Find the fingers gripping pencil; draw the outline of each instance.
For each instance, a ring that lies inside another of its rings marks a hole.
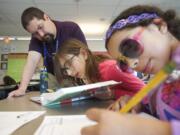
[[[133,107],[139,103],[149,92],[165,80],[168,76],[175,68],[179,68],[180,64],[180,46],[173,54],[173,58],[172,56],[173,61],[171,61],[166,65],[165,65],[163,69],[160,70],[148,84],[144,87],[133,97],[132,98],[122,109],[120,109],[121,114],[122,113],[126,113]]]

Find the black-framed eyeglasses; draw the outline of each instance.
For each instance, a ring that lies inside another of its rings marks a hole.
[[[65,61],[64,65],[61,69],[62,74],[66,76],[68,76],[68,70],[72,70],[72,66],[73,60],[76,55],[73,55],[72,57]]]

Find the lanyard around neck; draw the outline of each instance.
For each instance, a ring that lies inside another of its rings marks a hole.
[[[50,55],[47,49],[46,43],[44,41],[43,46],[44,60],[44,66],[47,67],[47,57],[53,57],[53,55],[51,53]],[[55,53],[56,53],[58,49],[58,46],[59,42],[57,38],[56,42],[56,46],[55,50],[56,48]]]

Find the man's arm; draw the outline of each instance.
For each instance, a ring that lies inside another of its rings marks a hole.
[[[36,67],[37,67],[39,60],[40,62],[41,54],[35,51],[29,51],[27,61],[25,66],[23,72],[20,85],[18,89],[13,91],[9,93],[8,97],[19,96],[20,96],[24,95],[28,85],[34,73]]]

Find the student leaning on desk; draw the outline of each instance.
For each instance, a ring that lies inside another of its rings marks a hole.
[[[143,118],[136,115],[128,114],[122,114],[115,112],[104,110],[96,109],[88,110],[87,115],[91,120],[97,121],[97,125],[87,127],[82,129],[82,135],[179,135],[180,133],[180,64],[180,20],[172,9],[165,12],[158,8],[153,6],[139,5],[130,8],[122,12],[113,22],[107,32],[106,37],[106,47],[109,53],[118,61],[122,61],[122,57],[126,59],[126,64],[129,65],[128,61],[133,59],[138,61],[137,65],[135,68],[135,70],[147,73],[156,73],[162,69],[170,61],[176,65],[176,68],[172,74],[168,76],[167,80],[160,84],[157,89],[152,92],[149,96],[149,103],[151,111],[156,114],[160,120],[155,120]]]
[[[116,61],[111,59],[107,56],[102,55],[98,54],[93,54],[84,43],[75,39],[70,39],[63,43],[60,47],[55,56],[55,70],[57,78],[60,83],[64,79],[62,78],[69,77],[74,78],[74,80],[77,84],[76,77],[84,81],[82,83],[88,84],[98,82],[113,80],[118,82],[122,82],[120,84],[113,87],[114,92],[114,98],[116,99],[124,95],[128,95],[132,96],[133,95],[144,86],[144,82],[137,78],[133,73],[126,70],[125,71],[118,68]],[[113,93],[110,89],[107,89],[102,92],[97,90],[95,93],[96,97],[102,99],[106,99],[110,97],[112,97],[112,93]]]
[[[21,19],[22,24],[25,30],[32,34],[31,40],[29,45],[29,49],[28,56],[26,64],[24,68],[24,71],[22,75],[22,79],[19,88],[9,94],[9,97],[15,96],[19,96],[24,95],[30,80],[31,79],[36,67],[40,60],[41,56],[45,57],[44,58],[44,65],[47,69],[47,72],[54,74],[53,67],[53,55],[57,50],[60,45],[61,44],[66,40],[70,38],[75,38],[82,41],[86,46],[86,41],[83,33],[80,28],[76,23],[72,22],[61,22],[53,20],[45,13],[39,9],[34,7],[30,7],[25,10],[22,14]]]

